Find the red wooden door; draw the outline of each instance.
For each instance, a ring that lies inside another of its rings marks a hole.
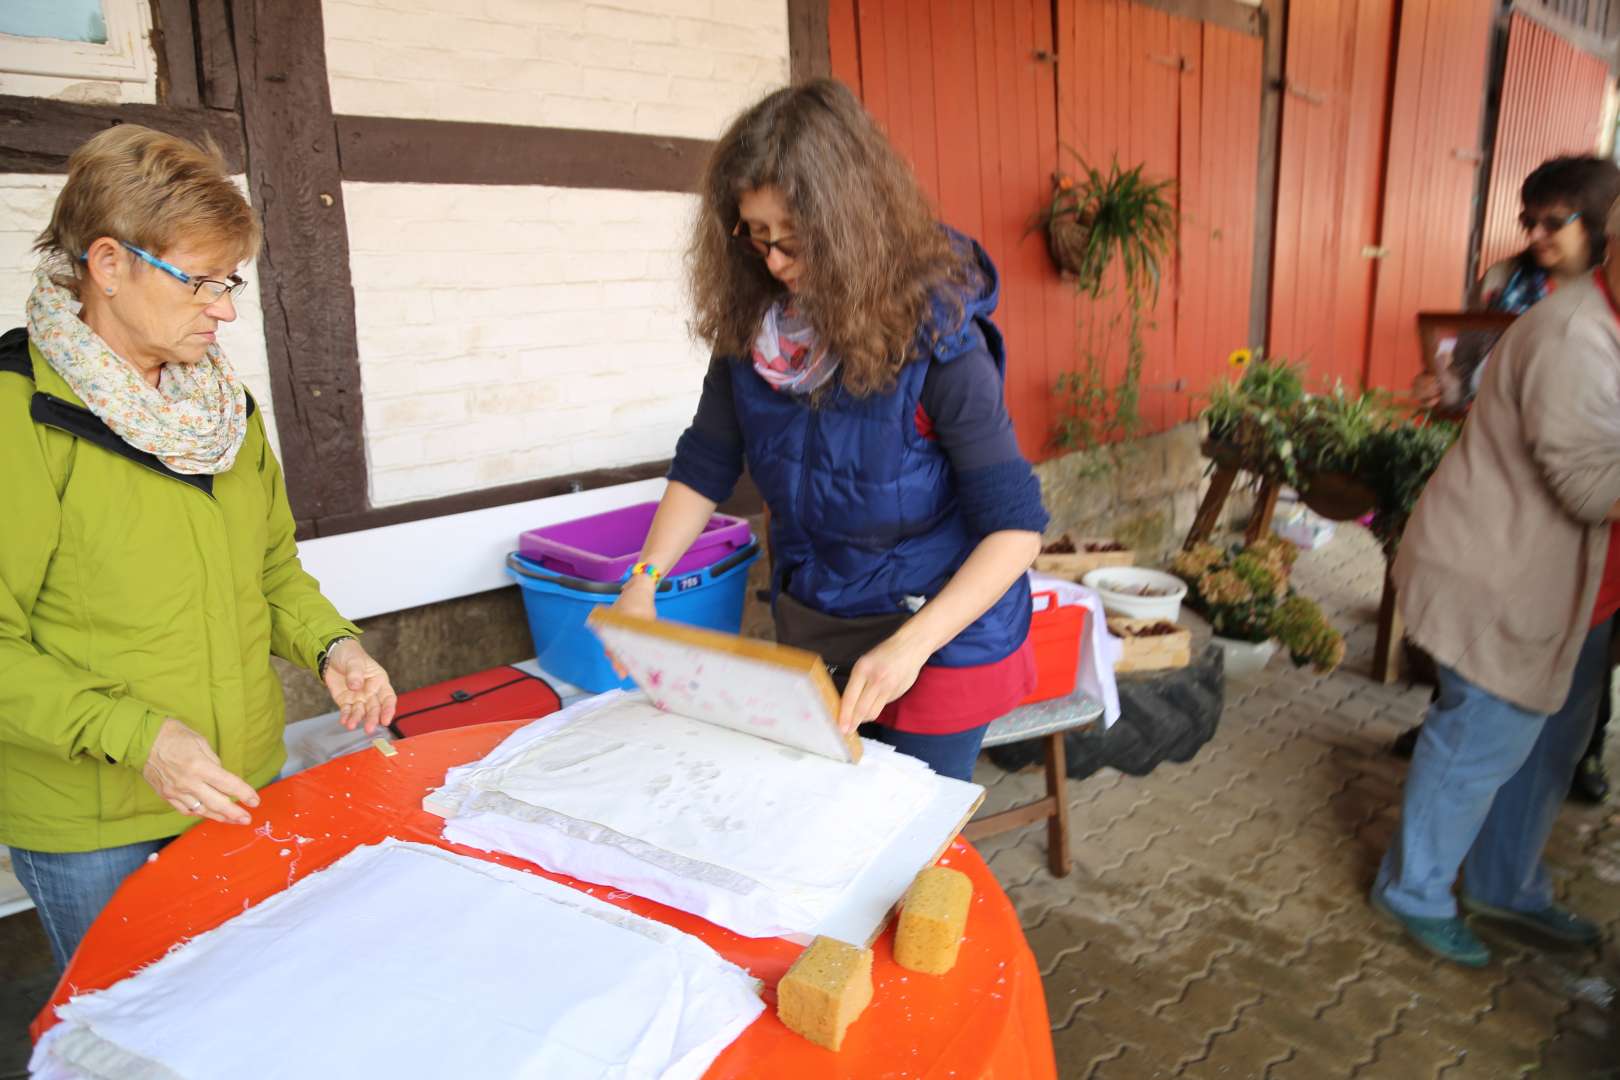
[[[1402,8],[1385,181],[1385,201],[1381,245],[1389,253],[1380,259],[1366,367],[1368,385],[1404,389],[1421,367],[1415,318],[1420,310],[1456,310],[1464,301],[1475,192],[1481,156],[1479,149],[1493,4],[1482,2],[1461,3],[1456,0],[1405,0]]]
[[[1084,364],[1088,348],[1103,357],[1109,377],[1117,380],[1126,368],[1125,334],[1114,318],[1119,302],[1081,303],[1055,270],[1030,222],[1049,195],[1052,172],[1079,168],[1064,143],[1098,166],[1143,164],[1149,176],[1176,180],[1181,222],[1178,249],[1165,266],[1160,298],[1146,329],[1140,412],[1149,432],[1189,418],[1228,351],[1245,343],[1251,273],[1262,52],[1260,40],[1117,0],[838,0],[828,9],[833,71],[855,88],[913,167],[948,223],[978,238],[1002,271],[1002,304],[997,318],[1008,338],[1007,398],[1024,450],[1034,459],[1051,455],[1051,430],[1062,408],[1053,395],[1057,377]]]
[[[1362,384],[1375,268],[1367,250],[1377,245],[1379,201],[1382,190],[1394,11],[1394,0],[1314,0],[1289,5],[1269,338],[1272,354],[1306,362],[1312,383],[1321,389],[1339,380],[1356,387]]]
[[[1035,459],[1049,454],[1052,386],[1072,351],[1073,301],[1049,265],[1038,237],[1027,233],[1030,218],[1043,199],[1056,162],[1053,65],[1035,54],[1053,52],[1051,5],[1037,0],[866,0],[854,4],[853,28],[830,33],[834,70],[847,80],[855,74],[863,101],[911,164],[945,222],[980,240],[1002,275],[998,322],[1005,334],[1009,357],[1006,396],[1025,453]]]
[[[1526,241],[1518,220],[1520,212],[1519,190],[1525,178],[1544,160],[1562,154],[1591,154],[1599,142],[1609,76],[1606,64],[1522,15],[1512,16],[1492,158],[1481,253],[1477,268],[1481,276],[1491,265],[1522,250]]]

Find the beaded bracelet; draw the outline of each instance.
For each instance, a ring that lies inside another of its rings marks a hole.
[[[629,572],[629,578],[632,579],[639,575],[644,575],[650,578],[655,585],[662,579],[663,574],[653,563],[642,561],[633,565]]]

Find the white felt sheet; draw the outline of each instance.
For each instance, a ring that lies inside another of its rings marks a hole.
[[[623,889],[689,911],[749,937],[812,934],[882,851],[935,801],[940,781],[923,763],[868,741],[859,764],[841,763],[656,709],[640,694],[613,693],[572,707],[517,731],[481,762],[449,771],[445,786],[428,798],[429,808],[446,815],[445,837],[455,843],[516,854],[558,872]]]
[[[357,850],[106,990],[73,998],[33,1054],[34,1076],[56,1080],[109,1077],[131,1080],[277,1080],[313,1077],[696,1078],[763,1009],[757,982],[695,938],[534,875],[422,845],[391,840]]]

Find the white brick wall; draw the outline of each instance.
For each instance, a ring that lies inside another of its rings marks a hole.
[[[677,194],[515,187],[350,183],[344,191],[350,235],[373,503],[384,505],[535,478],[667,457],[691,417],[706,366],[704,352],[687,336],[679,257],[696,200]]]
[[[37,258],[31,250],[36,235],[48,222],[54,201],[66,177],[58,175],[0,174],[0,330],[25,324],[25,302],[32,287]],[[249,264],[242,271],[251,283],[237,304],[238,320],[220,330],[220,343],[264,411],[268,433],[274,446],[279,447],[270,393],[269,375],[255,267]],[[245,190],[245,176],[235,178]]]
[[[333,105],[337,113],[628,131],[713,139],[732,115],[789,78],[786,3],[776,0],[325,0],[323,10]]]

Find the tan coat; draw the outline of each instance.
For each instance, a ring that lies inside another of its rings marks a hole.
[[[1607,514],[1620,498],[1620,327],[1603,289],[1589,276],[1567,285],[1519,318],[1493,351],[1463,435],[1429,482],[1406,531],[1393,571],[1409,636],[1442,663],[1496,696],[1537,713],[1553,713],[1563,704],[1595,602],[1610,535]]]

